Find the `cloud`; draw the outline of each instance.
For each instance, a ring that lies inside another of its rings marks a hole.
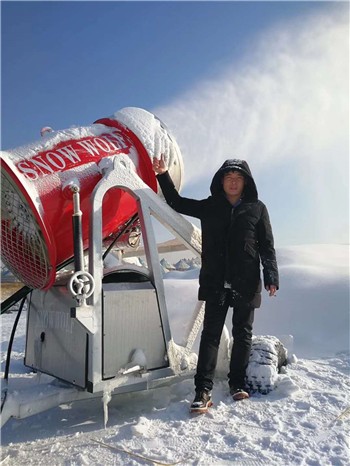
[[[213,174],[226,158],[240,157],[248,160],[258,184],[269,178],[269,188],[265,190],[265,197],[272,199],[277,196],[279,202],[288,206],[290,198],[304,199],[301,209],[308,208],[314,220],[314,226],[322,230],[324,234],[309,238],[328,242],[341,223],[347,226],[349,157],[349,98],[348,71],[349,67],[348,48],[349,31],[347,8],[330,8],[325,15],[305,16],[300,20],[287,22],[262,33],[242,60],[225,69],[213,79],[203,81],[168,105],[153,110],[173,132],[182,151],[185,165],[185,190],[194,195],[195,188],[203,193],[203,183],[207,187]],[[288,188],[288,192],[283,192],[283,182]],[[309,212],[303,212],[304,217],[309,218]],[[340,240],[345,239],[344,228],[342,234]],[[274,191],[274,184],[279,188],[279,192]],[[328,218],[323,214],[328,209]]]

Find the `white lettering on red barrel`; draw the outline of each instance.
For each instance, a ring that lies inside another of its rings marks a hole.
[[[47,161],[52,165],[58,169],[60,170],[64,169],[66,165],[65,161],[62,156],[54,152],[48,152],[46,156]]]
[[[90,136],[79,140],[71,140],[64,145],[61,143],[53,149],[49,151],[41,152],[31,158],[21,161],[16,164],[17,169],[28,179],[33,181],[41,177],[71,169],[72,167],[77,166],[91,162],[97,162],[104,157],[118,154],[119,153],[129,153],[132,146],[132,142],[127,136],[120,134],[117,129],[111,133],[102,134],[98,137],[94,136]]]
[[[56,149],[56,152],[58,152],[66,157],[70,162],[75,163],[81,162],[81,160],[79,154],[77,154],[71,145],[58,149]]]

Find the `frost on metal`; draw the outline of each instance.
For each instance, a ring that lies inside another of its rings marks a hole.
[[[106,428],[108,421],[108,405],[111,400],[111,389],[107,386],[103,393],[102,399],[104,415],[104,427]]]
[[[195,369],[197,362],[197,354],[193,352],[188,351],[186,348],[175,343],[173,339],[169,342],[168,351],[168,355],[170,366],[174,371],[176,375],[184,371],[190,371]]]
[[[251,390],[266,394],[274,389],[278,380],[278,376],[281,368],[287,364],[287,350],[283,345],[279,339],[273,336],[253,336],[252,347],[247,372],[247,383]]]
[[[50,288],[54,282],[57,267],[73,257],[73,245],[69,227],[71,222],[72,208],[71,191],[69,187],[73,183],[80,188],[81,202],[81,210],[84,217],[82,233],[83,247],[87,249],[89,233],[84,225],[88,225],[90,212],[88,199],[101,179],[101,174],[115,157],[127,157],[130,163],[116,165],[116,169],[121,169],[120,179],[123,184],[124,168],[132,171],[136,177],[145,181],[142,186],[148,185],[157,192],[157,182],[149,158],[164,156],[168,164],[176,186],[180,188],[182,176],[182,158],[176,142],[162,122],[146,110],[128,107],[119,111],[110,119],[103,119],[87,127],[77,127],[56,131],[52,130],[44,131],[41,139],[27,145],[1,152],[3,163],[2,171],[8,178],[8,187],[3,188],[2,197],[2,206],[5,213],[2,217],[2,234],[7,243],[7,248],[2,248],[8,268],[25,284],[34,288]],[[122,192],[111,191],[103,201],[103,239],[115,233],[126,220],[134,215],[136,208],[135,202]],[[37,276],[32,280],[28,274],[32,268]]]
[[[171,176],[177,189],[181,189],[183,173],[183,165],[180,150],[175,139],[171,135],[168,128],[154,115],[142,109],[133,107],[126,107],[115,113],[112,118],[123,124],[131,130],[141,141],[151,159],[155,157],[159,159],[163,155]]]
[[[48,260],[47,247],[39,230],[37,222],[27,203],[23,199],[21,195],[16,189],[12,181],[2,171],[1,175],[2,237],[1,247],[2,253],[2,260],[9,270],[15,275],[19,274],[23,281],[28,285],[34,288],[43,286],[50,267]],[[32,267],[27,267],[29,263]]]

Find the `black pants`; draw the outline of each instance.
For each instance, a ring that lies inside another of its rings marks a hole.
[[[228,295],[215,300],[207,301],[205,307],[205,313],[198,357],[197,370],[195,377],[195,384],[196,390],[206,389],[211,390],[213,386],[213,381],[217,364],[218,350],[222,332],[229,306],[229,297]],[[245,384],[245,376],[250,354],[252,337],[252,330],[254,318],[254,308],[246,304],[240,304],[233,307],[232,328],[233,344],[230,363],[230,370],[228,375],[230,387],[239,388],[244,388]]]

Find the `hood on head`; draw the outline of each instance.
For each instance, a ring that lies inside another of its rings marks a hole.
[[[210,190],[212,195],[216,195],[223,192],[222,179],[225,173],[232,171],[236,171],[240,172],[244,175],[246,182],[243,193],[245,199],[253,200],[257,200],[258,196],[256,185],[247,162],[243,160],[237,159],[227,159],[215,174],[212,181],[210,186]]]

